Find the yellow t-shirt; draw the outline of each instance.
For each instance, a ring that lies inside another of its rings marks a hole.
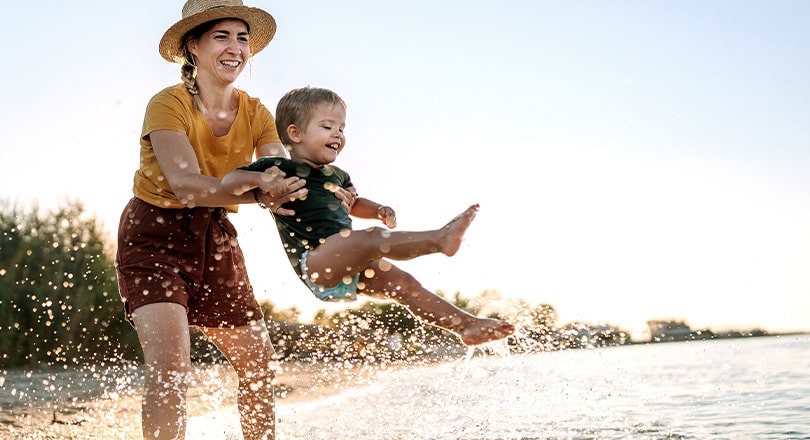
[[[210,127],[202,113],[194,109],[192,98],[182,83],[167,88],[155,95],[147,105],[140,141],[140,167],[135,173],[133,190],[135,196],[153,205],[163,208],[185,208],[171,189],[156,159],[149,134],[157,130],[171,130],[186,134],[195,152],[202,174],[219,178],[231,171],[252,162],[256,147],[269,143],[280,141],[276,130],[274,118],[266,107],[257,99],[240,90],[238,111],[232,126],[226,135],[219,137],[214,136]],[[230,211],[235,212],[238,205],[225,206]]]

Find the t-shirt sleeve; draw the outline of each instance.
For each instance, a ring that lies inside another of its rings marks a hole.
[[[182,111],[187,105],[176,95],[165,90],[153,97],[149,102],[146,109],[141,136],[145,141],[149,134],[157,130],[170,130],[188,134],[190,123],[187,112]]]
[[[256,139],[255,146],[256,147],[270,143],[280,142],[274,118],[270,112],[261,102],[257,102],[256,113],[256,118],[258,129],[254,137]]]
[[[338,167],[333,165],[333,166],[338,172],[340,176],[341,186],[342,188],[347,189],[354,186],[351,180],[349,173],[342,169]]]

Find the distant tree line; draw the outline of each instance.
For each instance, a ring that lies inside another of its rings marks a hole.
[[[114,243],[97,218],[85,212],[82,202],[69,201],[55,210],[42,213],[37,207],[27,208],[0,201],[0,367],[35,365],[61,365],[141,361],[142,354],[134,328],[125,320],[114,267]],[[313,361],[336,359],[351,359],[369,362],[427,357],[459,356],[465,350],[456,337],[446,331],[424,324],[402,307],[394,303],[376,301],[329,314],[323,310],[316,313],[311,324],[300,324],[300,314],[295,308],[278,309],[270,302],[261,303],[273,342],[281,357]],[[457,292],[448,299],[459,307],[479,316],[511,319],[523,333],[522,346],[512,347],[518,351],[531,351],[563,348],[568,345],[556,325],[556,311],[549,305],[532,306],[521,300],[505,299],[496,291],[485,291],[471,299],[464,298]],[[202,361],[221,360],[219,352],[203,338],[200,332],[192,330],[193,358]]]
[[[140,349],[134,330],[123,318],[111,248],[101,224],[95,217],[86,214],[81,203],[73,201],[56,210],[42,213],[36,208],[26,208],[6,203],[0,211],[0,366],[43,364],[55,365],[94,362],[99,363],[138,358]]]

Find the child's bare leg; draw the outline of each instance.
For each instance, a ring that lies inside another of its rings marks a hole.
[[[397,260],[408,260],[428,254],[440,252],[452,257],[459,249],[464,235],[476,215],[479,205],[475,204],[471,206],[440,229],[419,232],[393,231],[376,227],[344,234],[336,234],[328,238],[315,249],[309,252],[307,259],[307,270],[310,275],[317,275],[318,283],[326,287],[330,287],[338,283],[345,276],[355,274],[375,260],[382,258]],[[337,267],[336,262],[341,263]]]
[[[465,345],[476,345],[500,339],[510,335],[515,331],[513,325],[505,321],[494,319],[477,317],[455,306],[443,298],[428,291],[411,275],[384,260],[378,260],[371,264],[361,277],[362,289],[357,292],[377,298],[392,299],[407,307],[414,315],[428,323],[448,330],[458,334]]]

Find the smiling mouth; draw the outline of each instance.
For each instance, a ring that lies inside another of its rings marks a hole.
[[[220,61],[221,64],[227,67],[235,68],[240,66],[242,62],[238,61]]]
[[[326,147],[335,151],[338,151],[339,144],[327,144]]]

